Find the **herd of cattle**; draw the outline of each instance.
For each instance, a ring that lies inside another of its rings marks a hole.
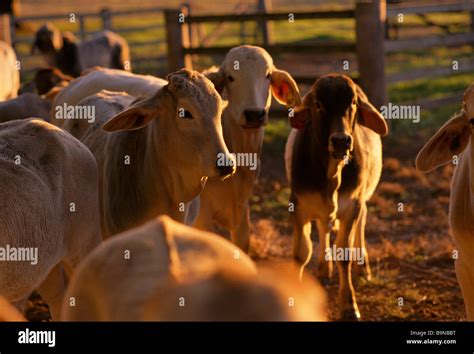
[[[20,86],[18,65],[14,49],[0,41],[0,320],[19,320],[31,293],[36,290],[47,303],[53,320],[327,320],[326,293],[305,269],[312,257],[311,222],[316,221],[319,236],[318,277],[332,277],[333,260],[327,253],[333,233],[337,249],[361,249],[364,262],[356,265],[350,257],[334,259],[338,269],[340,318],[360,319],[351,273],[370,275],[369,259],[365,243],[366,203],[375,191],[382,172],[382,137],[389,132],[383,116],[370,102],[360,87],[345,75],[331,74],[318,78],[303,99],[291,74],[276,68],[270,55],[262,48],[246,45],[230,49],[221,65],[200,73],[185,69],[167,75],[166,80],[152,76],[133,74],[127,42],[115,33],[105,32],[84,43],[48,24],[38,29],[32,50],[39,52],[50,67],[38,69],[33,80]],[[270,261],[255,263],[248,255],[251,231],[249,201],[259,170],[237,163],[237,154],[253,155],[259,163],[272,96],[287,108],[292,129],[285,148],[286,171],[291,188],[289,215],[294,225],[294,262]],[[471,137],[474,127],[474,84],[465,92],[462,112],[448,121],[424,147],[416,160],[418,170],[428,172],[460,155],[453,179],[449,221],[459,253],[455,269],[466,305],[468,320],[474,320],[474,159]],[[37,262],[2,259],[7,250],[37,249]],[[217,227],[228,231],[232,242],[211,232]]]

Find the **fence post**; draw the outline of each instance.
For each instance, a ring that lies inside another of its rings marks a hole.
[[[181,10],[165,10],[165,16],[166,36],[168,56],[167,56],[169,72],[173,72],[184,67],[192,70],[192,61],[189,55],[186,55],[184,49],[189,47],[189,33],[188,26],[185,21],[187,14],[186,9],[182,8]]]
[[[470,30],[473,34],[474,32],[474,11],[470,11]]]
[[[385,51],[384,47],[386,12],[386,0],[374,1],[368,0],[357,1],[355,10],[356,22],[356,47],[358,62],[360,84],[373,104],[378,108],[387,103],[388,98],[385,71]]]
[[[262,34],[263,41],[263,45],[266,46],[273,44],[273,25],[272,21],[262,20],[260,21],[259,22],[259,27]],[[258,0],[258,11],[262,13],[267,13],[272,10],[272,0]]]
[[[6,14],[0,14],[0,39],[10,45],[12,45],[11,27],[10,22],[11,20],[10,15]]]
[[[112,30],[112,19],[110,9],[106,8],[103,8],[100,13],[100,17],[101,16],[103,30]]]
[[[85,39],[85,21],[84,16],[80,15],[79,16],[79,34],[82,41]]]

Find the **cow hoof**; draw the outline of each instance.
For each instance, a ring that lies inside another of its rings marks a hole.
[[[361,316],[359,311],[358,310],[348,309],[342,312],[340,320],[343,321],[361,321]]]

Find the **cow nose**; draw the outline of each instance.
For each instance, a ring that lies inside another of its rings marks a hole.
[[[219,177],[226,177],[230,176],[234,174],[236,170],[236,166],[235,168],[234,164],[224,164],[216,163],[217,169],[219,173]]]
[[[246,121],[247,124],[262,124],[265,122],[265,118],[266,112],[265,110],[246,110],[245,109],[244,114]]]
[[[331,137],[331,142],[335,150],[349,150],[352,144],[352,137],[349,135],[344,134],[342,135],[335,135]]]

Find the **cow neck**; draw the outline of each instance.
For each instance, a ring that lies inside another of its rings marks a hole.
[[[256,153],[260,158],[262,147],[264,131],[264,127],[257,129],[247,130],[236,124],[229,110],[226,108],[223,113],[222,123],[224,139],[228,148],[231,153]]]
[[[328,213],[332,222],[335,219],[337,211],[338,190],[341,184],[341,178],[343,163],[339,161],[336,161],[330,157],[330,153],[327,145],[321,139],[315,138],[311,132],[317,132],[318,135],[321,136],[319,127],[315,126],[319,123],[313,119],[310,125],[306,125],[306,129],[311,130],[308,135],[311,137],[311,146],[310,151],[311,157],[311,161],[318,161],[318,165],[322,166],[324,175],[320,178],[326,178],[326,187],[324,191],[321,191],[328,204]]]
[[[163,206],[159,213],[164,213],[169,215],[175,219],[180,220],[184,217],[184,213],[180,209],[180,203],[187,203],[199,195],[202,190],[202,186],[201,181],[197,180],[194,176],[187,176],[180,171],[179,162],[173,160],[164,145],[171,146],[177,142],[166,141],[167,137],[165,134],[155,133],[160,131],[157,126],[158,122],[155,119],[152,123],[145,127],[146,131],[147,139],[150,143],[146,145],[144,175],[145,185],[150,186],[150,190],[146,191],[153,205]]]

